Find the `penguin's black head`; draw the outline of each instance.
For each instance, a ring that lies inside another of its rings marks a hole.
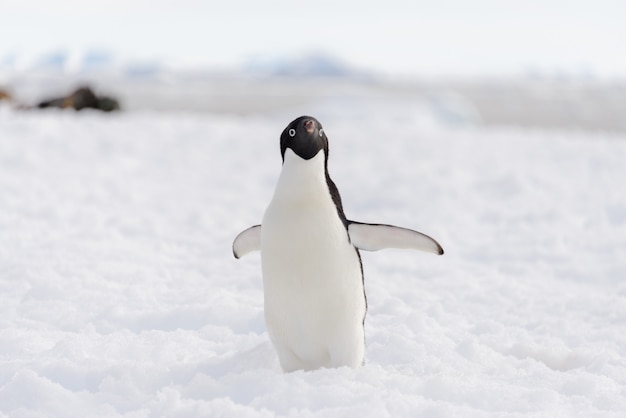
[[[301,116],[290,123],[283,131],[280,138],[281,154],[284,162],[285,153],[288,148],[292,149],[295,154],[306,160],[313,158],[323,149],[326,160],[328,156],[328,140],[320,122],[314,118],[309,116]]]

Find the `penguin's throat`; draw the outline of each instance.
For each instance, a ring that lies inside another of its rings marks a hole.
[[[297,204],[303,204],[312,203],[317,201],[324,200],[330,196],[325,174],[325,164],[323,152],[308,160],[303,159],[288,149],[285,154],[285,158],[278,182],[275,190],[274,199]]]

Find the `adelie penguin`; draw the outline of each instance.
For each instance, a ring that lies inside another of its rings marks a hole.
[[[282,368],[285,372],[330,367],[349,366],[355,368],[363,364],[365,347],[364,322],[367,307],[362,266],[359,250],[374,251],[386,248],[402,248],[415,249],[442,255],[444,250],[433,238],[416,231],[390,225],[364,223],[348,220],[344,213],[340,195],[328,172],[328,139],[320,123],[314,117],[302,116],[290,123],[281,134],[280,145],[283,164],[273,197],[260,224],[246,229],[235,238],[233,245],[234,257],[239,258],[252,251],[260,250],[263,276],[265,317],[268,333],[277,353]]]

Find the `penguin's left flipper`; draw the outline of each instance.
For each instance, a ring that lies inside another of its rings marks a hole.
[[[250,252],[256,251],[260,251],[261,247],[261,225],[255,225],[245,230],[238,234],[233,243],[232,248],[234,257],[238,259]]]
[[[432,238],[420,232],[409,229],[391,225],[379,224],[370,224],[351,221],[348,221],[348,234],[353,245],[360,250],[371,251],[377,251],[385,248],[414,249],[440,255],[444,254],[444,250],[438,242]]]

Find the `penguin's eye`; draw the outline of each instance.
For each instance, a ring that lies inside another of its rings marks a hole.
[[[295,129],[291,128],[289,131],[289,133],[290,137],[294,137],[296,133]]]
[[[322,137],[324,132],[323,129],[320,129],[319,132],[319,136]]]

